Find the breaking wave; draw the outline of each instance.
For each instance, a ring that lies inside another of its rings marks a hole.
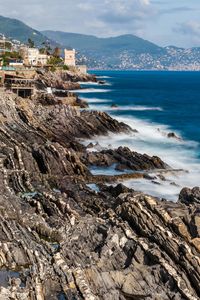
[[[162,111],[164,110],[160,107],[156,107],[140,106],[115,106],[99,106],[98,108],[95,106],[90,105],[89,109],[97,109],[103,111],[113,112],[118,111]],[[106,100],[96,99],[96,101],[95,102],[93,101],[87,100],[89,103],[105,103],[109,101],[110,100]]]
[[[158,156],[166,162],[171,168],[178,170],[183,170],[183,172],[172,172],[166,175],[166,181],[156,179],[156,183],[149,180],[140,179],[134,180],[127,180],[122,183],[127,186],[136,190],[145,192],[151,195],[161,198],[165,198],[169,200],[176,201],[181,189],[186,186],[191,188],[199,185],[200,171],[200,163],[198,159],[196,150],[198,146],[197,142],[182,139],[168,138],[167,134],[172,131],[171,127],[160,124],[157,124],[131,117],[114,117],[119,121],[127,124],[138,131],[138,133],[126,134],[111,134],[108,136],[103,136],[95,138],[91,140],[84,141],[85,146],[91,142],[100,144],[104,149],[117,148],[121,146],[128,147],[133,151],[139,152],[144,154],[145,153],[152,156]],[[108,170],[110,175],[115,175],[117,171],[113,170]],[[175,132],[177,136],[181,137],[181,132]]]
[[[83,89],[71,90],[71,92],[82,93],[80,94],[87,93],[105,93],[113,91],[108,89],[94,88],[85,88],[87,89]]]
[[[84,97],[83,100],[87,101],[89,104],[98,103],[105,103],[112,102],[112,100],[106,99],[92,98],[88,98]],[[93,108],[97,109],[97,106],[96,106]]]

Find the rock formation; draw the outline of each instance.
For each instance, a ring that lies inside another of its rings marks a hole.
[[[115,187],[104,185],[107,178],[103,176],[96,192],[86,184],[97,180],[90,172],[88,165],[109,165],[116,163],[120,166],[124,165],[132,171],[156,168],[163,169],[168,167],[161,159],[132,152],[126,148],[102,151],[98,153],[89,153],[86,148],[78,142],[77,138],[88,138],[97,135],[132,131],[127,125],[116,121],[106,114],[101,112],[80,111],[66,104],[48,103],[48,105],[42,101],[18,98],[16,95],[0,90],[0,220],[0,300],[45,300],[68,299],[107,300],[152,299],[197,300],[200,296],[200,218],[199,189],[181,191],[179,202],[174,203],[158,199],[127,188],[120,184]]]
[[[145,154],[141,154],[136,152],[132,152],[129,148],[125,147],[120,147],[117,149],[103,150],[99,152],[88,152],[84,153],[82,160],[87,166],[87,164],[91,166],[112,166],[113,164],[117,164],[116,167],[117,170],[145,170],[160,169],[164,169],[168,167],[166,163],[163,162],[160,158],[155,156],[151,157]]]

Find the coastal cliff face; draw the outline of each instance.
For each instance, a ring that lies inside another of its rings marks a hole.
[[[40,88],[48,86],[48,87],[52,87],[59,90],[67,90],[71,89],[71,90],[75,89],[80,88],[80,86],[79,82],[93,81],[97,81],[95,77],[88,74],[83,74],[77,71],[78,72],[66,71],[61,71],[50,72],[52,71],[47,72],[43,70],[37,70],[35,78],[37,81],[38,87]]]
[[[124,176],[96,176],[91,174],[90,166],[110,166],[117,163],[118,169],[128,169],[134,172],[127,175],[134,178],[142,175],[134,171],[170,168],[159,158],[140,154],[123,147],[113,150],[103,150],[99,152],[88,152],[87,148],[79,143],[78,139],[118,132],[135,133],[130,127],[113,119],[105,113],[100,112],[80,111],[74,107],[61,103],[26,99],[18,98],[16,95],[0,90],[0,219],[0,299],[34,300],[79,299],[95,300],[100,299],[110,300],[153,299],[198,300],[200,295],[200,188],[185,189],[181,192],[178,203],[161,200],[127,188],[121,184],[114,186],[107,186],[105,182],[122,180]],[[98,191],[91,190],[91,183],[98,183]]]

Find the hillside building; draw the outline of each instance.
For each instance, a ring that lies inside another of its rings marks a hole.
[[[64,64],[68,66],[76,66],[76,53],[75,49],[70,50],[66,49],[64,51],[65,60],[64,58]]]
[[[2,54],[6,52],[10,52],[12,49],[12,42],[8,40],[3,36],[4,37],[0,37],[0,54]]]
[[[40,54],[39,49],[37,48],[27,48],[22,50],[24,58],[24,63],[28,65],[35,66],[41,65],[42,66],[46,65],[50,56],[46,54]]]

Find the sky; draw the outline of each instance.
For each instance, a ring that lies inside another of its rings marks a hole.
[[[95,35],[101,37],[115,36],[125,34],[133,34],[153,42],[161,46],[175,45],[181,47],[191,47],[200,46],[200,0],[83,0],[22,0],[0,0],[0,14],[4,16],[19,19],[35,29],[40,30],[55,30]]]

